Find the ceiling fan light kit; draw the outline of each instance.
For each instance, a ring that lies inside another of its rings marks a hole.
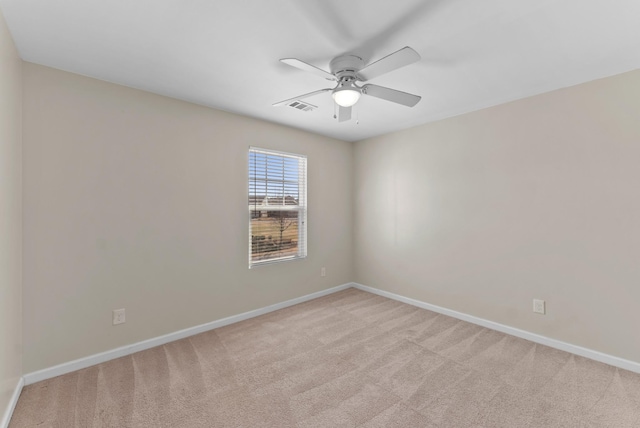
[[[334,100],[339,106],[346,107],[350,107],[356,104],[360,98],[361,94],[361,90],[354,85],[350,86],[340,86],[333,90],[332,96]]]
[[[305,94],[273,104],[275,106],[286,105],[292,101],[307,98],[325,92],[331,92],[335,103],[340,106],[338,118],[340,123],[351,119],[351,107],[357,103],[363,94],[410,107],[415,106],[422,97],[388,88],[370,84],[358,87],[357,82],[364,82],[418,61],[422,59],[416,51],[407,46],[377,61],[365,66],[363,59],[355,55],[344,55],[334,58],[330,63],[331,73],[294,58],[281,59],[280,61],[296,68],[313,73],[330,81],[336,81],[337,85],[333,88],[326,88]]]

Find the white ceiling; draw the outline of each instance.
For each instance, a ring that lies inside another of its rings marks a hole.
[[[634,69],[640,68],[640,0],[350,0],[0,0],[0,6],[24,60],[318,133],[350,142]],[[421,61],[370,81],[424,97],[414,109],[365,96],[355,107],[353,121],[340,123],[333,119],[334,107],[328,92],[305,100],[320,108],[312,112],[302,112],[289,107],[271,107],[272,103],[333,85],[321,78],[278,62],[280,58],[295,57],[327,70],[332,57],[351,52],[369,62],[409,45],[423,57]]]

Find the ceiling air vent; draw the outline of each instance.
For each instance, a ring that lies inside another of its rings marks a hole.
[[[297,100],[287,104],[287,105],[296,109],[307,112],[312,111],[318,108],[319,107]]]

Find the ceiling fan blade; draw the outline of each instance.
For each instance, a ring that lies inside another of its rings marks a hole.
[[[339,106],[338,119],[339,122],[342,122],[347,121],[351,119],[352,107],[345,107]]]
[[[310,72],[328,80],[337,81],[336,77],[332,74],[328,72],[309,64],[297,59],[293,58],[280,59],[280,61],[284,63],[304,71]]]
[[[364,94],[389,101],[411,107],[415,106],[422,98],[419,96],[396,90],[380,86],[369,84],[367,84],[362,87],[362,91]]]
[[[277,107],[285,105],[290,103],[294,101],[304,99],[318,94],[334,90],[331,88],[326,88],[324,89],[323,89],[312,92],[295,97],[272,104],[274,105],[272,106]]]
[[[399,50],[384,57],[379,60],[368,65],[362,69],[357,73],[361,81],[367,81],[374,78],[389,72],[400,68],[418,61],[421,59],[420,55],[413,49],[407,46]]]

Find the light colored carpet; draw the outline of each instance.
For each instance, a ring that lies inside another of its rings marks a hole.
[[[348,290],[25,387],[9,427],[386,427],[640,427],[640,379],[639,375],[355,289]]]

